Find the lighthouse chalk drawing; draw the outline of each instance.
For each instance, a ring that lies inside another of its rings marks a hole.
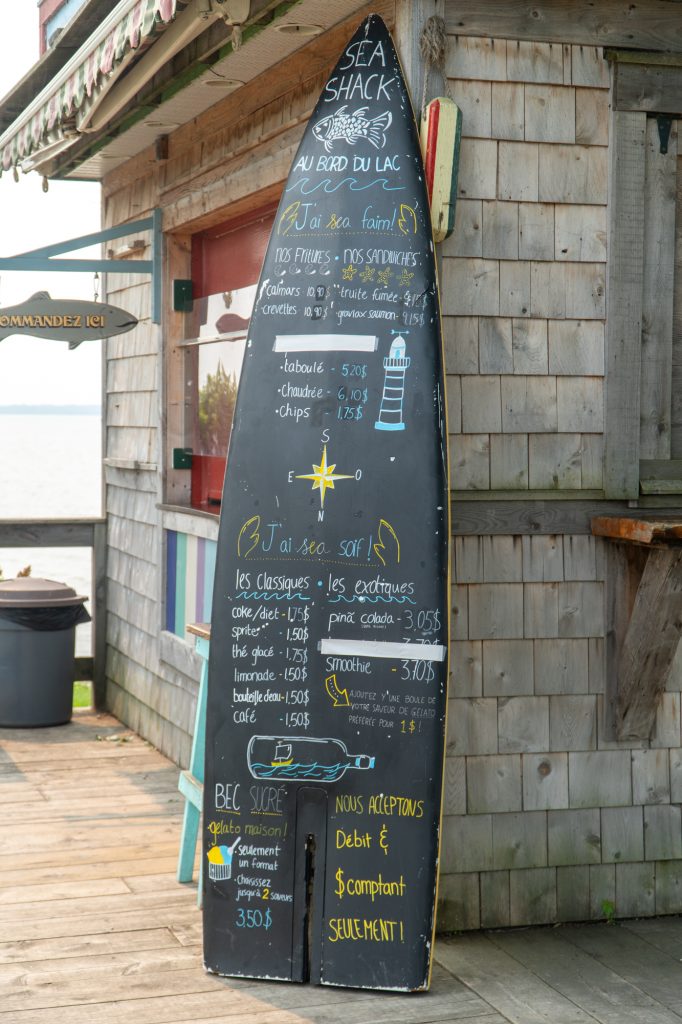
[[[449,505],[440,316],[429,205],[414,116],[391,37],[380,18],[372,14],[347,43],[309,120],[283,190],[255,297],[229,448],[217,550],[207,696],[203,829],[208,869],[203,875],[204,959],[207,970],[220,975],[409,992],[428,989],[433,951],[448,675]]]
[[[405,424],[403,420],[403,412],[405,393],[405,378],[406,372],[410,365],[410,359],[406,354],[406,343],[402,335],[398,335],[391,343],[389,355],[383,359],[383,365],[385,374],[380,408],[378,418],[374,425],[376,430],[393,431],[400,431],[405,429]]]

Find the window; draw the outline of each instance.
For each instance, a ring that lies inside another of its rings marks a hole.
[[[271,209],[239,222],[229,222],[192,237],[192,309],[185,317],[185,338],[178,343],[182,353],[184,387],[183,396],[184,416],[183,447],[191,452],[190,505],[195,509],[219,513],[230,436],[250,317],[255,300],[257,284],[274,216]]]
[[[40,50],[41,56],[48,49],[55,45],[64,29],[79,9],[84,4],[85,0],[51,0],[51,2],[44,2],[40,4],[41,9],[39,14],[40,24]]]

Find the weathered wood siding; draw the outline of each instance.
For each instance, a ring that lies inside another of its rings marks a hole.
[[[681,912],[682,855],[680,713],[682,661],[679,651],[666,685],[650,742],[616,743],[607,738],[604,722],[604,592],[606,540],[585,536],[457,537],[454,547],[455,585],[453,596],[454,656],[451,673],[446,770],[447,782],[441,872],[441,926],[449,930],[605,918],[609,901],[621,917]]]
[[[493,33],[518,22],[518,4],[446,4],[448,85],[464,113],[456,231],[442,247],[442,284],[455,537],[451,673],[439,921],[444,929],[466,929],[605,917],[611,903],[619,916],[682,912],[682,743],[680,735],[682,656],[673,662],[650,741],[618,745],[607,730],[604,662],[607,541],[589,536],[589,516],[604,510],[605,395],[609,188],[617,153],[610,114],[611,76],[601,46],[618,40],[620,3],[608,3],[610,21],[595,29],[588,17],[573,25],[565,5],[539,4],[540,18],[508,40]],[[144,318],[135,333],[108,342],[107,455],[109,534],[108,692],[111,709],[178,762],[187,764],[199,665],[189,645],[164,630],[164,530],[184,530],[190,517],[158,508],[163,501],[179,505],[185,496],[182,476],[168,469],[170,449],[181,443],[180,317],[166,308],[162,328],[150,325],[148,285],[111,276],[108,297]],[[106,225],[131,220],[162,206],[166,236],[166,295],[173,277],[188,277],[191,233],[276,200],[307,118],[350,28],[346,23],[308,45],[305,60],[291,59],[169,136],[169,160],[158,163],[150,150],[110,174],[104,182]],[[673,317],[673,347],[645,369],[641,443],[652,459],[680,456],[680,288],[671,309],[650,302],[648,318]],[[672,415],[660,439],[662,382],[672,376]],[[643,4],[654,12],[643,40],[650,49],[667,5]],[[649,210],[665,222],[674,204],[664,186]],[[371,6],[392,23],[395,4],[387,0]],[[639,391],[636,410],[629,410],[640,444]],[[399,0],[399,25],[405,25],[406,0]]]
[[[660,460],[671,456],[670,404],[671,345],[657,343],[672,334],[672,244],[664,244],[674,230],[676,143],[673,130],[670,156],[659,160],[657,124],[639,113],[610,116],[611,78],[601,47],[569,44],[573,36],[511,39],[455,35],[449,37],[448,72],[453,96],[464,112],[456,231],[442,247],[451,465],[455,504],[469,524],[482,504],[543,497],[568,510],[580,498],[604,499],[604,437],[608,428],[621,470],[634,474],[636,494],[640,456]],[[541,524],[529,513],[523,535],[487,535],[486,521],[454,541],[453,639],[440,899],[440,926],[461,929],[603,918],[611,909],[619,916],[681,912],[682,827],[679,800],[681,658],[679,652],[667,680],[650,742],[615,743],[605,702],[606,582],[608,542],[575,532],[534,534]],[[626,386],[613,424],[604,423],[606,279],[619,282],[611,312],[633,336],[631,373],[619,375]],[[634,251],[623,234],[608,278],[607,232],[611,185],[620,178],[652,222],[643,237],[637,275],[633,271]],[[618,156],[622,133],[634,124],[642,132],[641,181]],[[448,4],[448,25],[454,34],[458,5]],[[626,438],[617,432],[628,416],[636,428]],[[628,319],[627,310],[645,304],[646,311]],[[630,463],[622,448],[634,437]]]
[[[599,491],[602,487],[602,457],[609,88],[608,67],[597,48],[451,36],[447,64],[452,96],[463,110],[463,132],[455,234],[443,245],[443,306],[446,330],[452,485],[456,491]]]
[[[671,418],[672,422],[671,453],[673,458],[678,459],[682,457],[682,287],[678,284],[673,293],[673,343],[671,380],[672,390],[672,401]],[[674,275],[676,283],[682,281],[682,148],[678,139],[677,178],[675,205],[676,238],[674,264]]]
[[[132,333],[106,342],[106,470],[108,533],[108,618],[106,667],[109,709],[183,767],[188,763],[200,666],[190,646],[165,631],[165,528],[212,536],[205,519],[192,526],[191,516],[178,517],[159,508],[163,503],[180,504],[187,501],[186,476],[168,469],[171,449],[184,444],[181,426],[183,395],[181,355],[173,343],[181,338],[182,322],[169,308],[173,277],[188,277],[191,233],[277,199],[305,124],[342,46],[369,8],[361,8],[351,19],[309,44],[303,57],[293,57],[169,136],[169,159],[159,163],[150,149],[109,174],[102,183],[105,227],[138,219],[161,207],[165,239],[164,282],[166,301],[162,325],[151,324],[151,286],[145,277],[109,274],[107,285],[108,300],[134,313],[142,322]],[[391,25],[395,14],[393,0],[371,5]]]

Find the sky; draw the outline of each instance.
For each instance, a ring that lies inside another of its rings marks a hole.
[[[99,404],[101,397],[101,341],[85,342],[71,352],[65,342],[15,335],[0,341],[0,405],[56,404]],[[7,257],[39,247],[96,231],[100,229],[100,186],[94,183],[50,181],[48,193],[42,192],[42,179],[36,171],[21,175],[16,184],[11,173],[4,172],[0,178],[0,256]],[[0,97],[4,97],[39,58],[38,9],[36,0],[0,0],[0,38],[4,41],[0,72]],[[93,275],[89,273],[38,273],[0,270],[0,307],[5,308],[23,302],[36,292],[46,290],[52,297],[91,300],[95,297]],[[72,253],[65,256],[99,255],[97,248],[84,253]],[[101,281],[98,296],[102,300]]]

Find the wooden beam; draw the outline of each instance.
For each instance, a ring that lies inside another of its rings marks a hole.
[[[90,677],[93,681],[93,700],[96,709],[104,709],[106,702],[106,626],[107,622],[106,605],[107,551],[107,530],[106,521],[95,525],[93,532],[92,573],[92,614],[93,618],[92,637],[93,662]]]
[[[682,543],[682,518],[668,518],[660,517],[652,518],[600,516],[592,520],[592,535],[606,537],[611,539],[649,546],[671,543]]]
[[[185,336],[185,314],[172,309],[168,302],[165,309],[164,332],[164,343],[161,347],[162,385],[158,408],[161,421],[162,434],[165,440],[165,453],[162,470],[162,495],[169,504],[189,504],[191,488],[190,475],[187,471],[172,469],[172,450],[188,443],[184,433],[185,365],[185,353],[178,344]],[[191,277],[191,236],[179,233],[166,235],[166,262],[165,295],[171,295],[174,279],[186,279]]]
[[[635,498],[639,491],[640,391],[643,261],[644,251],[644,199],[646,114],[613,112],[611,120],[609,246],[610,257],[608,266],[606,344],[607,381],[605,419],[604,485],[607,498]]]
[[[609,742],[616,742],[618,735],[619,717],[618,713],[619,681],[617,667],[623,639],[626,634],[639,583],[648,553],[646,549],[632,544],[606,544],[606,634],[604,648],[604,673],[605,683],[601,725],[603,737]]]
[[[680,495],[682,487],[675,493],[660,491],[654,494],[648,494],[642,493],[639,499],[635,504],[637,508],[647,512],[653,510],[660,511],[669,510],[670,514],[676,514],[680,509]]]
[[[682,21],[679,4],[661,0],[650,0],[645,4],[636,5],[625,0],[600,0],[599,4],[590,0],[536,0],[532,3],[519,0],[460,0],[447,6],[447,27],[450,34],[607,46],[682,52]]]
[[[25,547],[92,547],[95,527],[106,521],[102,519],[46,520],[23,520],[20,522],[0,519],[0,548]]]
[[[250,193],[272,187],[271,199],[278,200],[291,163],[291,155],[285,156],[281,164],[275,160],[265,175],[260,173],[259,165],[267,153],[258,152],[259,162],[254,165],[254,148],[260,145],[264,125],[282,132],[290,126],[283,122],[283,110],[288,110],[296,123],[305,123],[340,53],[364,16],[373,12],[381,15],[392,29],[394,9],[393,0],[378,0],[360,8],[299,50],[172,133],[170,139],[170,159],[164,167],[163,181],[154,181],[153,191],[160,187],[164,212],[164,231],[178,230],[197,231],[225,219],[225,208],[229,205],[231,215],[240,215],[236,203],[243,202],[247,207]],[[120,196],[127,200],[141,181],[147,182],[154,164],[152,147],[147,148],[106,175],[103,190],[107,222],[125,219],[111,204],[111,199]],[[242,154],[251,171],[250,189],[230,180],[235,169],[226,165],[235,155],[244,139],[253,136],[253,147]],[[198,139],[211,139],[210,146],[199,144]],[[257,202],[267,201],[262,193]],[[216,192],[213,188],[214,179],[218,179]],[[204,185],[208,191],[201,201]],[[273,151],[279,148],[275,137]]]
[[[673,459],[679,459],[682,455],[682,171],[677,175],[675,212],[676,240],[673,269],[673,276],[678,286],[674,289],[673,304],[672,404],[671,417],[671,454]],[[678,136],[678,154],[680,149]]]
[[[189,645],[181,638],[165,630],[161,630],[160,637],[159,652],[161,661],[172,666],[177,671],[197,683],[199,682],[202,666],[202,659],[195,651],[194,647]]]
[[[451,503],[452,533],[460,536],[570,534],[590,534],[592,518],[602,515],[623,516],[628,514],[627,503],[599,501],[541,501],[530,499],[525,501],[515,500],[487,500],[468,501],[456,500]]]
[[[616,110],[663,112],[675,114],[682,112],[682,67],[654,66],[647,66],[618,62],[615,67],[613,102]]]
[[[662,495],[679,496],[682,492],[682,476],[675,478],[665,477],[657,479],[650,478],[645,480],[640,480],[640,488],[643,495]],[[679,504],[679,497],[676,502]]]
[[[666,547],[651,549],[643,572],[618,663],[618,739],[622,741],[633,739],[648,739],[652,731],[659,699],[664,689],[668,673],[677,649],[682,628],[682,549]]]
[[[673,313],[677,160],[677,130],[671,131],[666,153],[661,152],[658,123],[654,118],[648,118],[646,129],[643,280],[641,354],[640,459],[669,459],[671,454],[671,386],[673,355]],[[682,68],[678,73],[678,99],[682,106]]]
[[[656,493],[654,485],[666,483],[676,487],[678,493],[682,494],[682,459],[673,457],[669,459],[640,460],[640,484],[643,493],[646,493],[645,488],[648,484],[651,493]],[[665,487],[666,493],[674,493],[670,487]],[[675,382],[673,379],[673,392]]]
[[[94,677],[94,665],[93,658],[88,656],[79,656],[75,658],[75,666],[74,677],[75,681],[92,681]]]
[[[682,68],[682,56],[677,54],[663,53],[659,51],[638,51],[626,49],[617,49],[608,48],[603,52],[606,60],[613,63],[638,65],[643,66],[663,66],[677,68]]]

